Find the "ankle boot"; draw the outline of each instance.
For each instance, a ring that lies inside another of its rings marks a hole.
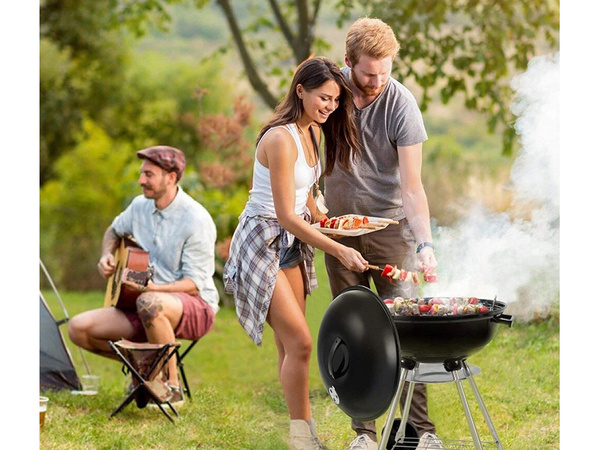
[[[303,420],[290,420],[290,439],[289,444],[291,450],[321,450],[322,448],[317,438],[312,433],[308,423]]]

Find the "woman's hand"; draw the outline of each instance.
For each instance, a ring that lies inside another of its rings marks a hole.
[[[366,261],[358,251],[350,247],[345,246],[340,243],[340,250],[338,255],[336,256],[348,270],[359,272],[364,272],[367,268],[368,261]]]

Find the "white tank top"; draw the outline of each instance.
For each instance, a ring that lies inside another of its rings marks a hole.
[[[320,160],[315,167],[310,167],[307,163],[299,134],[293,123],[288,125],[280,126],[269,129],[262,137],[257,146],[257,150],[266,135],[272,130],[276,128],[284,128],[288,130],[293,138],[297,148],[298,156],[295,163],[294,172],[294,176],[296,192],[295,213],[301,215],[305,210],[309,192],[311,188],[319,179],[321,172]],[[262,165],[255,156],[253,176],[253,184],[248,202],[248,206],[253,209],[260,210],[263,214],[275,216],[275,210],[272,192],[269,169]]]

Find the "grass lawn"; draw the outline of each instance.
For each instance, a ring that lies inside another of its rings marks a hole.
[[[50,399],[45,427],[40,433],[40,449],[287,449],[288,418],[276,372],[276,353],[271,330],[267,327],[263,347],[258,347],[245,335],[232,309],[222,309],[218,314],[214,329],[198,343],[186,360],[186,371],[193,398],[178,409],[181,415],[172,425],[157,409],[138,409],[133,402],[111,420],[108,416],[124,398],[128,379],[121,371],[121,364],[86,352],[85,358],[92,372],[101,376],[101,391],[96,397],[73,396],[70,392],[45,392]],[[559,319],[557,315],[546,321],[532,324],[516,324],[511,328],[502,325],[494,339],[484,350],[468,359],[470,364],[480,367],[482,372],[475,380],[505,449],[559,449]],[[316,352],[316,339],[321,318],[331,300],[321,253],[317,253],[317,270],[320,287],[310,299],[307,314],[315,342],[310,375],[310,385],[313,413],[320,436],[330,450],[344,449],[353,438],[349,418],[328,398],[320,378]],[[470,441],[470,434],[454,383],[428,384],[430,414],[436,424],[438,437]],[[70,316],[103,305],[103,293],[60,293]],[[483,441],[491,440],[484,422],[467,382],[464,389]],[[80,350],[69,342],[65,325],[61,327],[79,375],[86,373]],[[53,294],[48,292],[46,298],[55,316],[61,319],[62,311]],[[387,414],[376,422],[380,431]]]

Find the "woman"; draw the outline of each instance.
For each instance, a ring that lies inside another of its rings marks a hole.
[[[339,259],[348,269],[361,272],[366,270],[368,262],[354,249],[344,246],[324,235],[310,225],[321,218],[311,189],[318,183],[321,171],[318,151],[322,129],[325,140],[326,175],[332,172],[334,164],[342,164],[346,169],[359,148],[350,90],[339,68],[327,58],[317,57],[305,61],[297,68],[289,91],[257,138],[252,190],[231,242],[230,255],[224,269],[225,290],[233,294],[240,323],[257,345],[261,345],[265,320],[274,331],[278,355],[278,371],[290,417],[290,448],[321,449],[311,415],[308,391],[308,376],[312,341],[305,315],[306,296],[317,286],[313,260],[315,247]]]

